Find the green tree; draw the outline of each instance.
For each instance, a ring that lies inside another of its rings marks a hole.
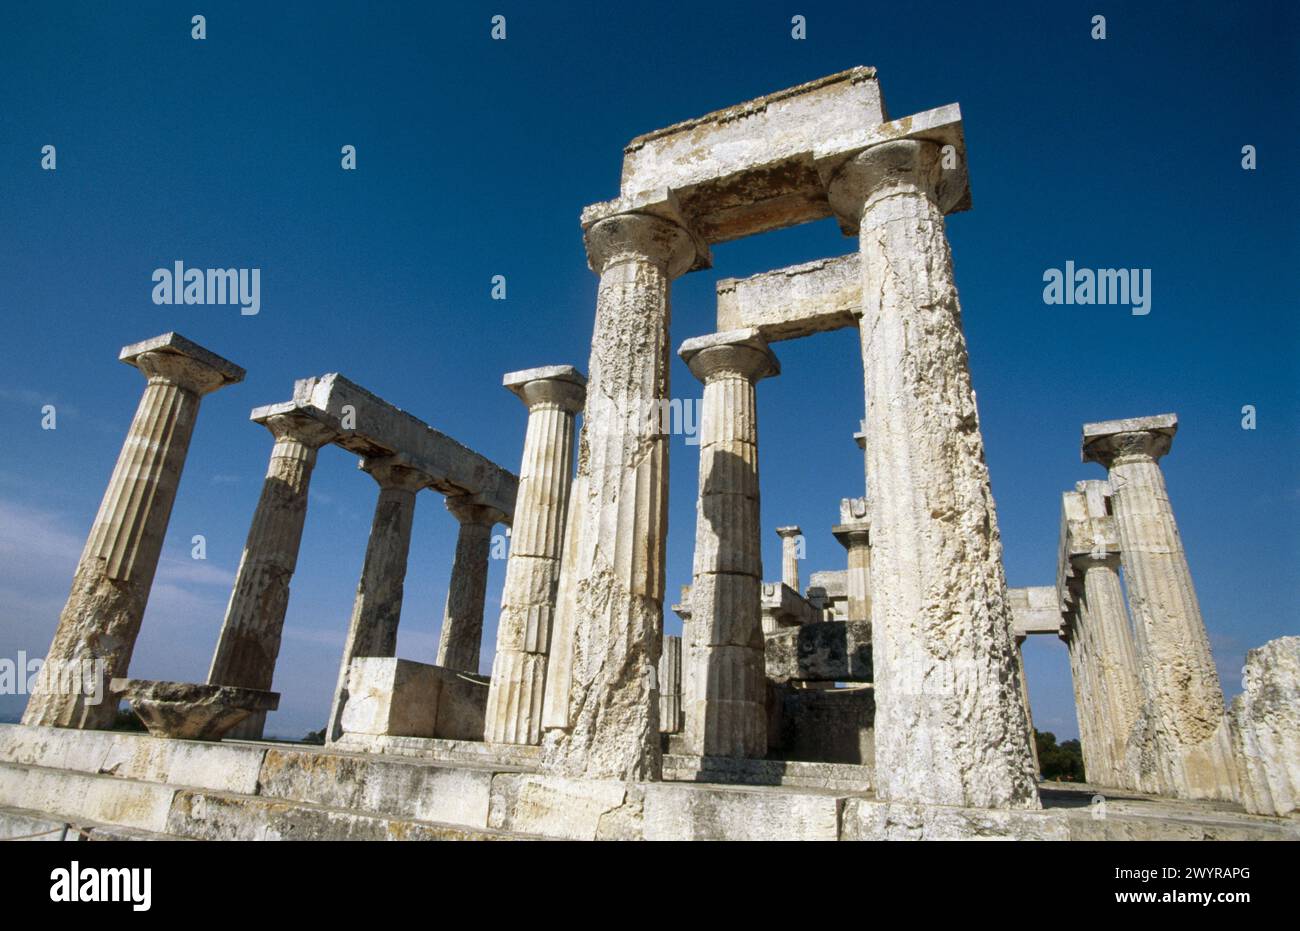
[[[1043,780],[1078,782],[1086,782],[1086,777],[1080,743],[1077,739],[1066,740],[1058,744],[1053,732],[1041,732],[1035,729],[1034,736]]]

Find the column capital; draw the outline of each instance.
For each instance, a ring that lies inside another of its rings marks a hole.
[[[1176,414],[1170,413],[1146,417],[1090,423],[1083,425],[1081,452],[1082,462],[1097,462],[1110,469],[1116,462],[1150,460],[1155,461],[1169,452],[1178,424]]]
[[[749,328],[706,335],[685,341],[679,349],[678,354],[698,379],[706,384],[715,377],[727,374],[739,374],[752,382],[780,374],[780,363],[757,329]]]
[[[505,520],[505,515],[500,511],[475,501],[473,496],[469,495],[447,496],[444,502],[447,509],[458,521],[462,525],[480,525],[490,527]]]
[[[827,187],[829,203],[846,235],[856,235],[864,208],[872,198],[890,193],[907,192],[924,194],[946,214],[957,206],[965,192],[964,173],[944,171],[941,146],[934,142],[916,139],[899,139],[870,146],[847,160],[832,173]]]
[[[587,379],[572,365],[556,365],[535,368],[507,373],[503,378],[502,385],[520,398],[530,410],[542,404],[552,404],[569,413],[577,413],[581,411],[585,402]]]
[[[318,449],[338,439],[339,433],[334,426],[306,413],[301,409],[277,411],[273,408],[281,405],[277,405],[271,408],[258,408],[253,410],[250,415],[251,420],[264,426],[269,430],[277,442],[286,439],[294,440],[311,449]]]
[[[794,525],[775,528],[776,534],[783,539],[797,537],[802,534],[801,528]]]
[[[245,375],[244,369],[174,332],[170,332],[122,348],[119,355],[120,361],[137,368],[145,374],[151,383],[161,383],[173,385],[202,396],[224,386],[242,381]]]
[[[645,213],[620,213],[596,221],[584,231],[584,240],[591,269],[599,275],[610,267],[624,262],[638,260],[648,261],[660,267],[670,279],[678,277],[696,265],[698,251],[694,239],[686,228],[671,220]]]
[[[360,461],[359,468],[371,475],[383,490],[402,490],[417,492],[429,485],[430,477],[426,474],[397,461],[395,457],[386,456],[377,458],[365,458]]]

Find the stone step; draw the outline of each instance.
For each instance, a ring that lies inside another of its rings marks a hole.
[[[184,838],[210,840],[382,840],[387,839],[446,840],[544,839],[521,831],[506,831],[336,807],[315,803],[149,783],[114,775],[97,775],[11,763],[0,763],[0,798],[6,811],[16,812],[4,824],[22,834],[50,831],[67,824],[86,829],[92,839]]]
[[[0,842],[11,841],[102,841],[106,840],[155,841],[161,840],[174,841],[190,839],[169,834],[126,828],[83,819],[68,821],[50,816],[44,813],[16,808],[0,807]]]
[[[519,771],[514,767],[489,765],[487,754],[469,754],[454,746],[447,755],[472,757],[472,763],[406,756],[364,754],[303,745],[250,742],[205,742],[161,739],[142,734],[9,726],[0,728],[0,762],[78,774],[113,777],[150,785],[251,795],[395,817],[481,828],[488,827],[493,778]]]
[[[670,753],[663,756],[663,776],[666,781],[743,785],[799,787],[826,789],[858,794],[871,793],[873,785],[872,767],[852,764],[773,760],[739,759],[720,757],[700,757],[686,754]]]

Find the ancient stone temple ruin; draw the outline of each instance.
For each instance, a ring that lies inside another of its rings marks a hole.
[[[242,380],[243,369],[173,333],[125,348],[120,356],[148,379],[22,724],[0,727],[0,818],[15,836],[65,824],[92,836],[230,838],[892,839],[897,838],[1300,838],[1300,637],[1276,640],[1249,654],[1244,692],[1227,711],[1161,469],[1179,424],[1172,414],[1084,424],[1079,482],[1063,494],[1057,579],[1041,587],[1009,590],[945,230],[946,216],[972,207],[961,113],[956,103],[895,119],[887,114],[874,68],[859,67],[640,136],[626,146],[618,196],[582,210],[581,229],[598,288],[588,368],[556,363],[503,376],[528,411],[518,476],[336,373],[296,381],[290,400],[253,409],[251,419],[271,432],[270,462],[205,683],[132,680],[130,664],[202,395]],[[864,484],[826,502],[828,532],[845,547],[844,565],[800,575],[802,529],[783,525],[780,577],[764,576],[757,441],[764,380],[781,377],[777,343],[843,327],[861,334],[862,390]],[[322,747],[264,739],[315,459],[329,445],[358,456],[377,499]],[[857,245],[845,254],[718,283],[715,333],[669,334],[673,279],[712,267],[711,245],[831,217]],[[1020,645],[1028,635],[1054,634],[1067,646],[1089,785],[1040,786]],[[413,511],[428,489],[441,495],[460,526],[435,663],[396,656]],[[703,395],[692,583],[666,603],[669,364],[677,351]],[[491,533],[498,523],[512,528],[491,676],[478,676]],[[145,723],[148,736],[108,730],[122,698]],[[107,699],[94,705],[66,680],[89,674]],[[666,607],[683,619],[683,637],[664,636]]]

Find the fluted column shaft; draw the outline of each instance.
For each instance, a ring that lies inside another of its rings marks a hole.
[[[1027,681],[1023,657],[1023,637],[1013,637],[1016,653],[1017,672],[1019,677],[1021,698],[1031,736],[1034,732]],[[1041,777],[1041,766],[1036,747],[1036,741],[1031,739],[1030,746],[1035,770]]]
[[[677,733],[682,727],[682,638],[675,636],[664,636],[658,670],[660,713],[659,729],[661,733]]]
[[[368,460],[362,465],[380,486],[362,571],[357,589],[326,734],[331,742],[342,735],[341,720],[348,696],[347,683],[349,665],[357,657],[391,657],[395,655],[416,496],[417,491],[428,484],[428,477],[412,469],[383,460]]]
[[[543,701],[573,470],[575,417],[585,401],[585,379],[571,366],[507,375],[505,382],[529,408],[512,536],[485,719],[485,739],[491,743],[540,744]]]
[[[111,678],[126,676],[149,596],[202,396],[243,377],[243,370],[177,337],[163,348],[132,354],[133,347],[124,348],[121,358],[140,369],[148,380],[75,572],[71,590],[46,657],[44,676],[35,685],[22,719],[24,724],[91,729],[108,728],[115,719],[118,702],[106,689]],[[169,340],[170,334],[139,346],[154,345]]]
[[[860,322],[866,390],[866,452],[873,504],[872,549],[877,794],[884,800],[984,807],[1038,808],[1028,726],[1017,689],[1001,548],[939,195],[943,179],[938,145],[903,139],[869,148],[842,166],[830,183],[831,204],[843,220],[858,228],[862,262],[863,304]]]
[[[794,526],[776,528],[776,533],[782,538],[782,582],[791,589],[802,594],[800,587],[799,558],[799,544],[802,535],[800,527]]]
[[[1084,427],[1084,458],[1107,466],[1134,625],[1143,632],[1138,638],[1145,696],[1153,712],[1160,763],[1169,791],[1181,797],[1233,799],[1236,779],[1222,691],[1207,634],[1158,459],[1169,451],[1177,419],[1169,415],[1157,418],[1088,425]]]
[[[1104,683],[1098,676],[1098,662],[1094,633],[1096,624],[1086,598],[1079,598],[1076,604],[1075,617],[1069,642],[1071,669],[1074,686],[1081,747],[1088,781],[1096,785],[1111,785],[1114,766],[1106,727]]]
[[[291,579],[295,571],[307,512],[309,484],[320,447],[334,440],[335,430],[302,414],[276,414],[261,421],[275,438],[262,492],[252,520],[208,676],[208,683],[266,690],[272,686],[289,599]],[[267,712],[258,710],[226,734],[240,739],[261,739]]]
[[[668,442],[662,411],[669,394],[669,283],[694,262],[695,248],[686,230],[666,220],[643,214],[623,214],[592,224],[586,236],[591,267],[600,275],[584,421],[572,507],[576,508],[571,602],[560,601],[562,635],[569,640],[554,688],[547,688],[548,719],[564,723],[544,738],[546,768],[568,775],[642,780],[659,778],[661,767],[655,674],[661,636],[667,518]]]
[[[449,497],[445,504],[459,522],[457,539],[436,660],[438,666],[477,674],[480,660],[487,580],[493,526],[505,516],[491,508]]]
[[[777,361],[756,331],[735,331],[687,341],[680,351],[693,373],[704,383],[700,430],[699,494],[692,589],[692,617],[686,628],[686,661],[693,665],[692,690],[685,698],[685,743],[690,752],[707,756],[763,757],[767,750],[766,682],[760,596],[762,579],[758,467],[756,381],[779,372]]]
[[[1098,681],[1098,698],[1105,703],[1099,712],[1110,770],[1107,781],[1096,783],[1138,789],[1137,780],[1127,761],[1127,747],[1141,711],[1142,693],[1133,641],[1130,630],[1118,571],[1120,559],[1112,554],[1101,557],[1075,557],[1076,566],[1083,569],[1084,597],[1088,607],[1088,622],[1096,652],[1095,673]]]

